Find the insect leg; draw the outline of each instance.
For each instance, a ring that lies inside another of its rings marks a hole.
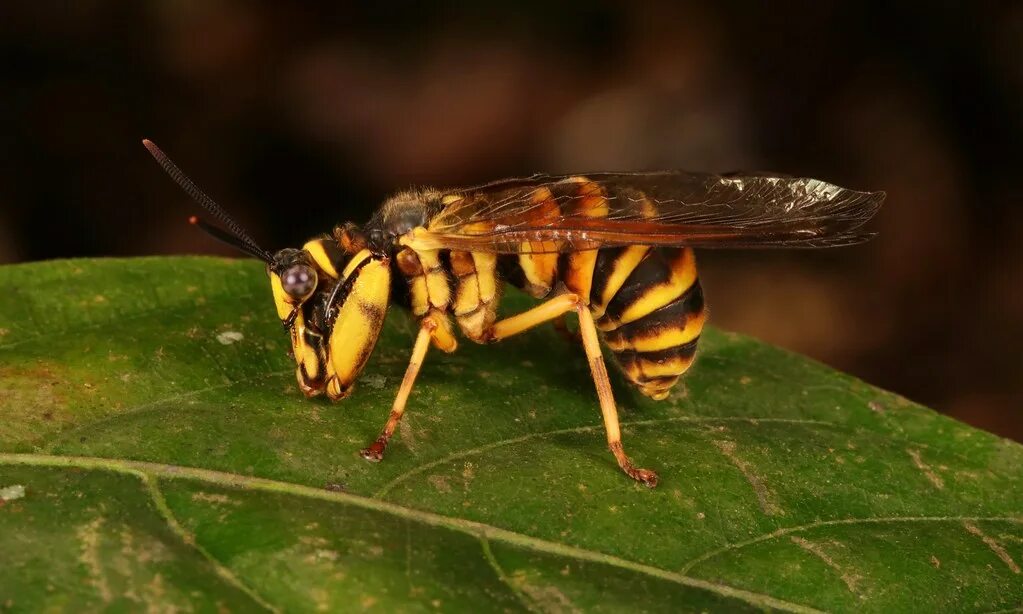
[[[560,295],[524,312],[507,318],[494,323],[487,336],[487,340],[496,341],[518,334],[538,325],[561,316],[570,311],[577,310],[581,304],[578,295],[569,293]]]
[[[361,451],[361,455],[367,460],[376,461],[382,460],[385,449],[404,413],[407,401],[430,345],[431,339],[438,328],[437,324],[431,317],[427,317],[422,320],[420,329],[416,339],[411,358],[389,415],[386,425],[374,443]]]
[[[517,334],[541,323],[561,317],[569,311],[576,311],[579,319],[579,332],[587,356],[598,395],[609,447],[623,471],[632,478],[650,487],[656,486],[659,478],[656,473],[650,470],[635,467],[623,450],[618,416],[610,382],[599,344],[596,327],[588,306],[580,301],[578,295],[570,293],[561,295],[518,315],[496,322],[490,332],[489,339],[495,341]]]
[[[593,318],[586,306],[580,305],[577,309],[582,340],[590,365],[599,400],[609,447],[621,468],[627,475],[649,487],[655,487],[659,479],[657,474],[650,470],[635,467],[623,449],[617,411],[608,374],[603,359]]]

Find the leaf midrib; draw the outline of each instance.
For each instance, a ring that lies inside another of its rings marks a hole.
[[[450,529],[482,539],[499,541],[534,551],[607,565],[742,601],[755,606],[803,614],[822,612],[801,604],[790,602],[767,595],[693,577],[599,552],[549,541],[478,522],[434,513],[356,495],[323,490],[299,484],[206,469],[141,461],[79,456],[57,456],[41,454],[0,453],[0,465],[19,465],[109,471],[135,476],[144,481],[157,478],[194,480],[229,488],[258,490],[350,505],[429,525]]]
[[[475,521],[438,514],[358,495],[323,490],[300,484],[207,469],[141,461],[79,456],[59,456],[40,454],[0,453],[0,465],[21,465],[110,471],[134,476],[142,480],[148,492],[153,493],[154,478],[181,479],[205,482],[228,488],[256,490],[290,495],[355,506],[433,526],[442,527],[468,534],[482,541],[495,540],[534,551],[607,565],[743,601],[759,607],[768,607],[796,613],[821,612],[811,607],[779,599],[771,596],[689,576],[685,573],[694,566],[722,553],[783,536],[825,526],[865,524],[926,522],[979,522],[990,521],[1023,524],[1022,517],[944,516],[908,516],[835,519],[782,528],[701,554],[684,565],[681,572],[674,572],[600,552],[553,542]]]

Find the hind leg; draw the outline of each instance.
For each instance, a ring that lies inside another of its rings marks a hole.
[[[588,308],[573,294],[564,294],[523,313],[495,323],[489,339],[496,341],[519,333],[543,322],[562,317],[573,310],[578,314],[581,340],[585,350],[598,396],[609,448],[621,469],[630,477],[650,487],[655,487],[659,480],[658,475],[653,471],[636,467],[623,449],[619,422],[611,385],[603,358],[593,318]]]
[[[623,448],[617,411],[608,374],[603,359],[592,315],[586,307],[580,306],[579,312],[580,332],[597,391],[602,413],[609,447],[621,469],[630,477],[652,488],[658,484],[659,478],[655,472],[647,469],[637,468],[626,454]]]

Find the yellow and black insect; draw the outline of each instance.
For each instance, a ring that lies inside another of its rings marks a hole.
[[[266,252],[148,140],[143,143],[174,180],[229,230],[191,219],[215,237],[265,261],[277,312],[290,335],[300,389],[309,397],[324,393],[332,400],[347,398],[375,345],[391,298],[404,304],[420,324],[411,359],[382,433],[361,455],[378,462],[404,413],[410,392],[430,345],[449,353],[457,348],[452,319],[465,337],[478,343],[496,342],[548,321],[559,323],[572,311],[578,315],[579,332],[595,384],[610,449],[624,473],[652,488],[659,481],[656,472],[636,467],[623,450],[617,412],[599,341],[601,336],[628,380],[649,398],[662,400],[692,363],[707,313],[692,248],[816,248],[857,244],[873,236],[860,230],[880,207],[885,193],[852,191],[819,180],[764,174],[709,175],[677,171],[550,176],[539,175],[450,190],[423,189],[401,193],[387,200],[364,226],[347,223],[297,249]],[[516,316],[498,320],[497,309],[505,280],[544,302]]]

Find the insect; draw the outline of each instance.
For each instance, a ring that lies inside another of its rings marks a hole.
[[[180,171],[152,141],[142,143],[171,177],[206,210],[226,226],[226,230],[192,217],[191,221],[216,238],[264,261],[278,315],[290,337],[299,388],[308,396],[323,394],[335,401],[349,396],[376,343],[391,299],[410,310],[419,326],[407,369],[380,436],[360,453],[366,459],[379,462],[405,411],[409,396],[430,346],[447,353],[457,350],[455,330],[476,343],[498,342],[551,320],[562,326],[568,313],[578,315],[578,332],[596,388],[608,445],[620,468],[630,477],[652,488],[659,480],[656,472],[636,466],[623,449],[617,411],[600,344],[601,337],[628,381],[649,398],[663,400],[692,363],[707,315],[693,248],[817,248],[858,244],[873,236],[861,229],[880,207],[885,193],[853,191],[814,179],[764,174],[709,175],[677,171],[550,176],[539,175],[450,190],[423,189],[399,193],[387,200],[363,226],[348,222],[296,249],[265,252],[232,218]],[[543,302],[524,312],[501,320],[496,313],[505,281]]]

